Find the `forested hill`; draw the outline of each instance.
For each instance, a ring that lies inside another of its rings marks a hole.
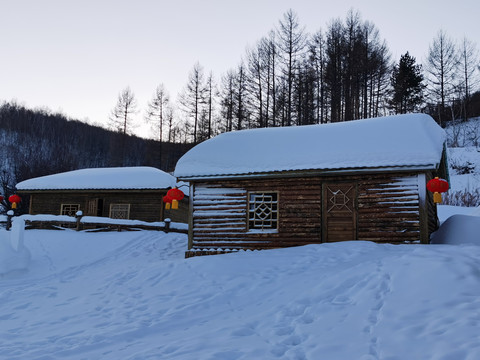
[[[164,143],[121,134],[75,120],[67,119],[64,115],[51,113],[45,110],[32,110],[16,104],[4,103],[0,107],[0,169],[2,189],[0,193],[8,195],[7,187],[11,188],[18,182],[35,177],[82,168],[122,166],[152,166],[167,171],[173,171],[177,161],[192,145],[184,144]]]

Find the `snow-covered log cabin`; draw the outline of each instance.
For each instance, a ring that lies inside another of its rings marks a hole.
[[[446,163],[445,132],[430,116],[423,114],[408,114],[339,123],[279,128],[265,128],[225,133],[195,146],[178,161],[174,175],[180,180],[190,182],[189,248],[185,256],[223,252],[235,249],[261,249],[357,239],[393,243],[415,242],[428,243],[430,234],[437,228],[437,215],[432,196],[426,189],[426,182],[435,176],[448,177]]]
[[[165,210],[162,198],[169,189],[176,186],[176,178],[161,170],[151,167],[118,167],[116,168],[95,168],[78,170],[35,178],[23,181],[16,185],[17,193],[29,196],[30,200],[29,209],[29,214],[43,214],[66,215],[74,216],[77,211],[81,210],[84,215],[147,221],[151,222],[160,221],[167,217],[176,222],[187,222],[188,216],[188,197],[179,202],[178,210]],[[181,188],[187,192],[187,187]]]

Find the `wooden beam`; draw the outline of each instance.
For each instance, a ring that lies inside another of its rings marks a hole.
[[[420,242],[423,244],[429,244],[428,217],[428,208],[426,188],[426,177],[425,173],[420,173],[422,174],[418,174],[418,180],[419,202],[419,211],[420,233]]]

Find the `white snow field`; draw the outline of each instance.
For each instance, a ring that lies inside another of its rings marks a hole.
[[[29,230],[24,233],[25,246],[32,255],[26,270],[15,270],[0,275],[0,359],[16,360],[85,359],[123,360],[127,359],[238,360],[242,359],[381,360],[433,359],[438,360],[480,360],[480,246],[476,244],[444,245],[385,245],[356,241],[183,259],[187,243],[186,235],[148,231],[100,233],[65,231]],[[461,221],[459,231],[448,234],[461,234]]]

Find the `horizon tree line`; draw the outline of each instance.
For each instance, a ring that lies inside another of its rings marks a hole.
[[[308,34],[293,10],[288,10],[276,27],[254,45],[248,48],[239,63],[216,80],[211,72],[207,75],[202,65],[196,62],[189,74],[185,87],[174,104],[163,84],[159,85],[147,107],[145,121],[150,122],[156,140],[163,142],[201,142],[221,132],[262,127],[302,125],[344,121],[416,111],[429,112],[443,127],[446,122],[460,117],[465,119],[472,114],[471,98],[479,86],[479,55],[475,44],[466,38],[458,45],[441,29],[430,45],[424,65],[407,52],[397,61],[393,61],[386,41],[380,37],[380,32],[372,22],[363,20],[358,11],[350,10],[344,19],[332,19],[324,30],[320,29],[312,34]],[[112,128],[127,134],[133,132],[132,118],[138,111],[132,91],[127,87],[120,95],[111,116]]]

